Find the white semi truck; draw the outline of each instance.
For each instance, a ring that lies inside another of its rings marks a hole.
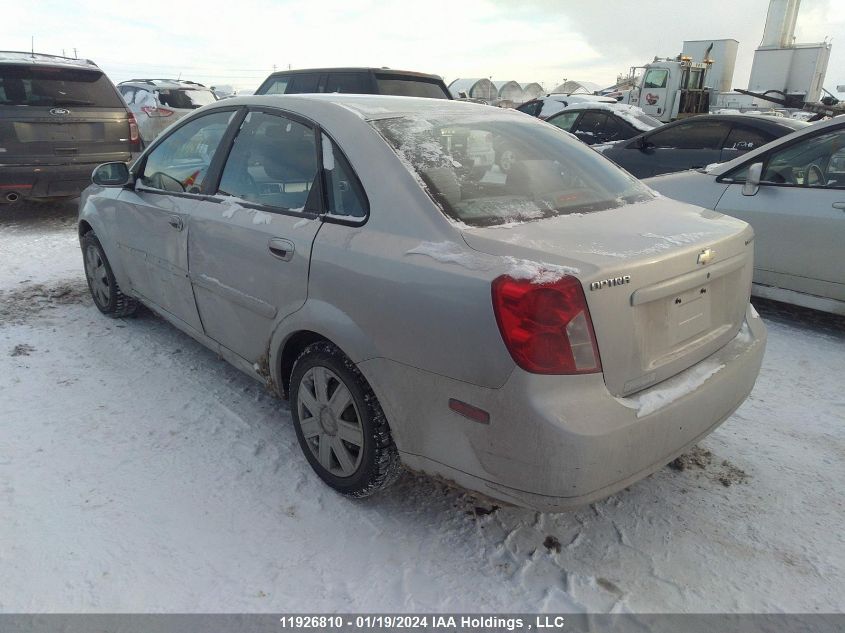
[[[695,62],[688,56],[680,55],[675,58],[655,58],[653,62],[643,66],[631,68],[631,76],[636,78],[633,86],[628,93],[626,102],[639,107],[647,114],[663,122],[667,122],[686,117],[708,113],[710,108],[711,88],[707,86],[708,72],[712,63],[706,56],[704,62]]]

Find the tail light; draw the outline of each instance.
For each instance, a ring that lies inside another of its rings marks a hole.
[[[537,283],[504,275],[494,280],[492,286],[493,308],[504,343],[516,364],[528,372],[542,374],[577,374],[601,372],[601,361],[589,311],[581,284],[575,277],[565,276],[555,282]]]
[[[138,125],[133,113],[128,111],[129,134],[130,146],[130,151],[135,152],[140,151],[140,137]]]
[[[166,108],[160,107],[148,106],[144,106],[140,109],[150,117],[167,117],[173,115],[174,113],[173,111]]]

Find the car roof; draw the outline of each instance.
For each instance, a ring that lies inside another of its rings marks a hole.
[[[512,109],[501,108],[459,100],[450,100],[418,97],[341,93],[287,94],[285,95],[252,95],[231,98],[218,102],[223,107],[229,107],[233,105],[261,105],[285,109],[307,116],[310,109],[319,109],[322,113],[355,114],[359,119],[370,120],[418,115],[425,116],[434,116],[446,114],[464,115],[471,114],[512,115],[522,120],[524,115]],[[214,108],[215,104],[205,107]]]
[[[683,124],[718,121],[724,122],[745,124],[751,127],[781,134],[785,131],[793,131],[805,128],[808,124],[804,122],[778,117],[774,117],[761,115],[741,114],[702,114],[675,120],[662,126],[660,130],[668,129]]]
[[[274,77],[295,74],[325,72],[372,72],[382,74],[387,74],[407,76],[413,76],[428,79],[442,80],[442,76],[422,72],[393,69],[386,67],[327,67],[323,68],[295,69],[278,71],[271,74],[270,77]]]
[[[773,124],[776,126],[790,128],[794,130],[804,129],[809,124],[803,121],[782,117],[777,117],[761,114],[714,114],[710,115],[705,115],[711,120],[729,120],[735,122],[747,122],[750,120],[758,122]]]
[[[814,135],[829,128],[835,129],[841,127],[845,127],[845,117],[836,117],[826,121],[808,124],[808,125],[748,152],[730,161],[722,163],[708,171],[708,175],[712,175],[718,177],[740,165],[751,160],[760,155],[766,153],[776,147],[790,143],[805,136]]]
[[[99,67],[89,59],[79,59],[47,54],[15,51],[0,51],[0,64],[23,64],[35,66],[48,66],[52,67],[81,68],[100,71]]]

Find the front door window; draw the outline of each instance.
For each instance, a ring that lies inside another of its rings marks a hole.
[[[199,193],[202,189],[210,165],[229,122],[234,115],[233,111],[224,111],[210,114],[194,119],[174,132],[151,151],[146,160],[139,181],[144,187],[176,193]]]

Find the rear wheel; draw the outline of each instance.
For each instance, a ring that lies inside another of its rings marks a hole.
[[[298,441],[312,468],[323,481],[339,492],[354,497],[368,496],[385,488],[395,481],[401,471],[400,460],[385,417],[376,397],[369,385],[356,367],[337,347],[326,341],[307,346],[294,364],[290,384],[291,410]]]
[[[138,305],[137,301],[123,294],[118,285],[100,242],[93,232],[88,232],[82,238],[81,243],[85,271],[89,290],[96,306],[102,313],[114,318],[129,316],[136,312]]]

